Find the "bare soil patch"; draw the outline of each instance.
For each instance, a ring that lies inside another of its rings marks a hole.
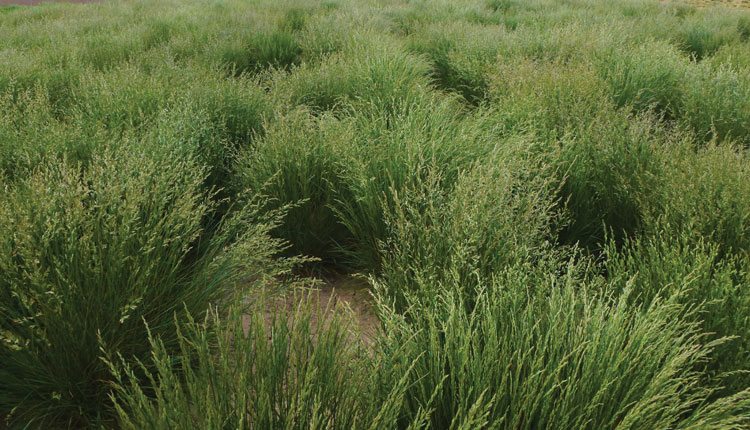
[[[750,9],[750,0],[676,0],[683,3],[693,5],[697,7],[704,8],[708,7],[721,6],[733,8]],[[675,0],[661,0],[662,4],[663,3],[675,2]]]
[[[311,321],[313,328],[326,323],[334,315],[340,316],[342,320],[351,330],[352,334],[358,337],[367,345],[371,344],[380,327],[380,323],[374,311],[373,300],[369,290],[369,285],[365,280],[349,276],[337,276],[332,278],[324,279],[322,284],[306,291],[304,296],[292,294],[273,300],[266,308],[266,320],[270,322],[272,315],[282,313],[291,318],[294,314],[300,299],[309,301],[309,305],[312,312]],[[249,322],[249,317],[244,317],[244,329],[247,333]]]

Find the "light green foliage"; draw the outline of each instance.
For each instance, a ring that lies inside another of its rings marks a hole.
[[[620,107],[630,105],[637,111],[654,110],[661,114],[674,118],[680,115],[682,107],[682,85],[685,79],[684,73],[687,60],[683,58],[675,48],[663,42],[652,42],[633,47],[615,46],[601,58],[599,68],[604,79],[610,84],[612,97],[616,104]]]
[[[275,313],[268,322],[263,319],[261,307],[255,316],[244,322],[240,314],[235,312],[223,321],[217,313],[210,313],[203,322],[190,319],[176,326],[180,355],[177,364],[160,338],[150,337],[149,342],[154,354],[148,362],[140,363],[135,367],[122,363],[122,357],[109,361],[115,376],[116,409],[123,429],[170,429],[193,428],[211,429],[234,428],[343,429],[369,429],[394,428],[399,417],[400,404],[406,389],[406,375],[395,381],[379,380],[365,351],[350,341],[357,334],[345,329],[343,318],[325,319],[321,309],[311,310],[307,305],[297,305],[290,315]],[[154,394],[144,391],[139,384],[139,372],[144,372],[156,390]],[[422,414],[416,414],[414,425],[420,424]],[[381,389],[391,390],[380,394]]]
[[[502,45],[502,38],[507,35],[503,28],[495,26],[471,26],[464,22],[453,22],[432,25],[410,36],[412,51],[428,56],[432,64],[432,76],[437,87],[460,94],[469,103],[478,104],[487,97],[489,84],[488,75],[496,62],[498,50]]]
[[[748,141],[750,110],[749,96],[750,92],[750,75],[746,69],[737,70],[729,65],[722,64],[710,66],[702,64],[693,69],[693,84],[689,88],[685,97],[685,106],[684,121],[692,127],[701,138],[708,139],[731,140],[747,145]]]
[[[554,211],[557,201],[558,183],[554,182],[550,167],[528,150],[534,144],[526,140],[501,142],[487,158],[463,172],[449,192],[441,189],[441,177],[432,169],[423,183],[413,185],[401,191],[394,190],[394,207],[386,218],[390,239],[383,245],[384,261],[380,275],[383,287],[380,292],[391,300],[399,311],[406,310],[408,296],[429,297],[440,293],[444,283],[453,282],[468,290],[507,266],[542,260],[553,253],[550,241],[559,222]],[[473,303],[473,297],[463,297],[468,304]]]
[[[305,105],[316,111],[343,109],[348,104],[370,103],[388,112],[392,111],[397,103],[415,96],[420,90],[428,86],[428,65],[419,58],[409,55],[389,38],[369,33],[357,34],[349,46],[327,57],[318,64],[306,64],[288,75],[282,73],[275,81],[274,89],[279,98],[290,99],[287,103]]]
[[[251,148],[245,148],[236,163],[235,185],[238,190],[249,188],[261,190],[274,198],[268,202],[273,208],[294,205],[286,214],[283,225],[276,230],[277,234],[286,239],[293,245],[294,252],[321,258],[328,262],[336,258],[336,246],[350,240],[350,236],[334,214],[332,205],[346,194],[342,175],[341,154],[354,138],[353,128],[329,115],[316,119],[306,110],[297,110],[276,119],[266,127],[266,135]]]
[[[175,336],[168,328],[174,312],[184,309],[201,315],[210,303],[224,303],[234,295],[236,287],[250,282],[261,286],[273,276],[288,270],[289,263],[271,258],[282,246],[267,233],[278,221],[278,216],[257,213],[257,204],[238,210],[215,226],[208,226],[218,206],[202,188],[206,170],[179,147],[162,146],[148,151],[122,141],[123,147],[96,155],[83,173],[80,165],[56,161],[7,189],[2,202],[2,255],[0,259],[2,327],[0,409],[11,423],[30,423],[41,426],[67,420],[71,426],[86,426],[102,418],[100,409],[107,396],[107,370],[99,359],[101,346],[128,356],[144,358],[149,354],[144,321],[171,346]]]
[[[0,428],[72,428],[613,429],[750,429],[750,13],[737,10],[689,6],[676,0],[162,0],[113,1],[0,8]],[[262,297],[313,282],[311,273],[327,279],[356,274],[369,280],[378,321],[364,337],[350,319],[317,310],[320,302],[300,294],[293,306]]]
[[[724,45],[734,43],[738,38],[742,38],[742,23],[737,23],[737,17],[727,11],[716,11],[711,14],[693,14],[686,18],[678,27],[674,38],[678,46],[690,55],[696,60],[701,60],[713,54]]]
[[[750,169],[747,150],[742,150],[730,145],[712,145],[694,151],[689,142],[676,143],[664,152],[665,175],[657,189],[661,189],[659,200],[648,209],[649,224],[657,229],[661,227],[663,218],[673,228],[690,233],[694,238],[708,240],[717,245],[722,254],[735,254],[747,256],[750,250]],[[656,231],[649,234],[660,235]]]
[[[702,322],[703,330],[718,338],[726,337],[732,339],[718,346],[717,351],[710,364],[714,371],[726,378],[723,382],[732,389],[747,387],[750,382],[746,364],[750,354],[750,345],[742,334],[750,330],[750,301],[745,291],[747,283],[747,259],[732,258],[721,260],[717,245],[701,240],[697,240],[685,234],[675,237],[666,224],[660,238],[628,241],[620,250],[612,242],[606,250],[607,256],[606,270],[613,274],[611,288],[615,288],[617,292],[627,289],[638,292],[638,296],[632,296],[633,302],[647,307],[660,298],[673,297],[686,305],[698,307],[699,312],[691,316],[680,316]]]
[[[381,345],[397,373],[409,370],[411,384],[403,402],[408,416],[416,414],[422,405],[431,403],[430,428],[473,428],[477,412],[481,418],[481,428],[517,429],[554,428],[614,429],[729,428],[747,426],[749,399],[747,390],[731,399],[709,400],[715,394],[703,385],[702,375],[694,370],[705,363],[716,344],[706,342],[696,324],[680,319],[694,316],[692,312],[670,301],[655,302],[640,313],[626,303],[632,290],[625,291],[616,301],[590,292],[599,282],[588,279],[584,268],[571,265],[559,267],[561,275],[555,279],[544,273],[551,266],[524,264],[511,267],[496,274],[493,281],[472,287],[475,305],[468,311],[461,297],[469,286],[449,281],[441,285],[443,292],[424,298],[410,297],[404,318],[383,308],[386,334]],[[418,280],[421,288],[430,288],[428,280]]]

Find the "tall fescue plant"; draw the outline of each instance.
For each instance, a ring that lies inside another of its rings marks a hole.
[[[709,59],[705,61],[710,64],[715,68],[723,65],[727,65],[738,70],[747,70],[750,66],[750,50],[747,42],[724,45]],[[750,24],[750,19],[747,20]]]
[[[316,111],[340,110],[352,103],[367,103],[381,108],[388,114],[398,107],[398,103],[416,96],[428,86],[429,65],[421,58],[406,53],[388,38],[367,32],[363,32],[352,37],[357,43],[331,55],[319,63],[307,63],[290,74],[279,75],[274,86],[277,96],[287,103],[305,105]]]
[[[340,121],[327,114],[314,118],[307,109],[299,109],[283,116],[268,124],[265,134],[255,145],[244,150],[235,164],[234,185],[237,190],[250,189],[273,196],[268,202],[270,208],[291,205],[282,225],[275,230],[275,234],[287,240],[296,253],[322,258],[325,264],[331,264],[341,257],[338,249],[350,243],[350,235],[333,210],[334,203],[339,199],[347,199],[346,185],[342,178],[341,154],[346,153],[355,138],[353,128],[345,121]]]
[[[706,383],[699,368],[706,363],[719,342],[708,342],[696,323],[687,322],[683,317],[695,313],[672,301],[661,299],[642,311],[628,305],[629,290],[619,298],[596,295],[596,279],[587,281],[586,269],[562,266],[551,277],[542,266],[523,264],[495,274],[494,280],[481,282],[475,286],[476,304],[470,312],[461,298],[464,285],[449,282],[435,285],[428,279],[416,280],[423,289],[440,292],[424,297],[411,296],[405,315],[394,314],[385,300],[381,305],[386,334],[379,346],[380,354],[392,360],[384,369],[399,374],[410,368],[409,387],[404,398],[404,417],[414,416],[426,404],[432,405],[429,417],[430,428],[499,428],[503,429],[572,428],[662,429],[685,428],[725,429],[747,427],[750,391],[712,400],[720,386]],[[396,290],[400,286],[382,284],[379,288]]]
[[[203,321],[188,320],[176,326],[180,354],[174,357],[161,338],[153,335],[148,339],[152,354],[148,361],[131,366],[120,357],[109,362],[115,378],[113,398],[117,405],[118,425],[123,429],[238,428],[335,429],[371,429],[396,428],[407,379],[404,375],[389,385],[379,385],[373,367],[375,358],[369,356],[340,316],[325,316],[321,309],[313,310],[304,297],[289,315],[278,309],[266,320],[261,305],[252,316],[243,317],[236,312],[226,320],[211,312]],[[419,428],[423,414],[412,417],[413,428]],[[153,392],[142,389],[144,372]]]
[[[463,22],[458,22],[451,25],[441,24],[429,26],[424,30],[410,36],[409,43],[411,49],[416,52],[427,56],[432,64],[432,76],[436,86],[441,89],[458,93],[468,102],[472,104],[479,104],[488,96],[489,88],[488,74],[496,61],[498,48],[505,33],[501,27],[470,26]]]
[[[721,258],[718,245],[694,238],[685,232],[675,234],[675,229],[668,225],[656,235],[627,241],[621,248],[610,242],[606,249],[605,269],[609,279],[610,288],[615,288],[618,294],[627,288],[637,293],[630,297],[637,306],[647,307],[659,299],[676,300],[699,311],[686,317],[699,322],[702,330],[718,338],[726,337],[730,340],[718,346],[708,362],[710,371],[723,378],[722,382],[731,393],[750,387],[750,347],[744,335],[750,328],[750,296],[745,287],[747,280],[747,258]]]
[[[601,244],[608,229],[612,229],[618,237],[635,233],[639,227],[642,217],[641,200],[648,200],[660,172],[660,161],[653,142],[666,139],[654,118],[649,115],[634,117],[616,107],[606,92],[605,85],[585,64],[569,65],[550,63],[540,66],[527,61],[516,62],[516,68],[502,66],[493,85],[493,95],[499,106],[492,108],[494,118],[510,133],[530,133],[545,144],[548,160],[562,185],[560,189],[560,206],[568,213],[569,221],[560,232],[560,240],[564,243],[577,243],[593,249]]]
[[[23,97],[23,93],[34,91],[43,93],[50,103],[56,118],[67,116],[73,101],[73,94],[85,72],[85,68],[78,64],[68,62],[44,61],[45,51],[41,50],[23,49],[19,47],[7,47],[0,56],[0,92],[12,95],[16,97]]]
[[[631,106],[636,111],[656,110],[660,114],[672,118],[679,117],[682,107],[683,87],[686,76],[687,63],[676,49],[664,42],[654,42],[650,43],[641,43],[636,48],[618,46],[601,57],[598,67],[603,78],[610,85],[612,98],[618,107]]]
[[[718,67],[702,64],[693,69],[690,81],[692,85],[686,90],[684,122],[689,126],[702,138],[706,141],[713,139],[736,141],[748,146],[750,131],[749,125],[750,111],[750,75],[747,70],[736,70],[729,65],[722,65]]]
[[[588,63],[576,63],[568,64],[557,61],[536,61],[520,58],[499,63],[492,77],[490,90],[491,98],[491,108],[495,113],[495,117],[509,132],[533,132],[543,138],[558,139],[565,135],[588,127],[595,117],[604,116],[603,113],[614,109],[608,98],[605,84],[593,71]]]
[[[122,133],[129,130],[147,127],[151,120],[169,105],[169,101],[177,88],[184,87],[189,78],[189,74],[181,73],[177,67],[165,67],[153,74],[143,73],[133,64],[126,64],[104,73],[93,73],[87,74],[81,85],[81,89],[77,92],[75,105],[70,109],[70,113],[92,124],[101,124],[114,133]]]
[[[696,150],[694,140],[686,139],[674,142],[664,153],[662,182],[654,187],[658,195],[647,208],[645,225],[652,235],[659,235],[664,223],[675,233],[683,232],[689,237],[718,245],[721,255],[747,255],[750,251],[750,170],[747,150],[731,145],[711,145]]]
[[[584,20],[560,23],[554,18],[554,14],[544,14],[540,10],[527,16],[525,25],[518,23],[518,28],[511,32],[505,34],[497,40],[498,46],[497,51],[502,58],[511,59],[515,61],[528,60],[542,64],[553,62],[575,64],[590,57],[600,44],[610,44],[613,38],[612,34],[618,27],[618,23],[609,23],[606,31],[589,24]],[[543,22],[544,17],[548,17],[551,22]],[[497,63],[504,64],[503,60]]]
[[[304,55],[306,64],[319,62],[324,60],[329,56],[359,42],[353,35],[369,27],[367,23],[368,15],[353,16],[347,11],[340,13],[338,3],[327,6],[325,2],[321,5],[324,13],[305,16],[306,25],[299,32],[299,42]]]
[[[380,242],[390,237],[383,217],[393,208],[395,194],[401,190],[417,187],[434,172],[440,172],[441,186],[448,188],[457,180],[460,170],[467,167],[482,154],[490,152],[492,146],[491,135],[481,127],[482,121],[465,121],[456,97],[436,97],[428,93],[421,93],[416,97],[395,103],[393,111],[383,111],[380,105],[372,103],[354,104],[353,117],[359,136],[341,158],[342,176],[348,194],[337,200],[333,207],[340,221],[349,231],[353,240],[345,255],[353,267],[375,272],[380,266]]]
[[[551,168],[533,149],[535,145],[526,138],[515,138],[499,143],[486,159],[461,172],[455,183],[446,188],[438,172],[433,171],[423,182],[393,191],[393,207],[384,214],[389,233],[382,243],[383,262],[379,277],[383,286],[379,292],[400,312],[407,310],[409,297],[429,297],[440,293],[441,284],[454,282],[467,289],[462,299],[469,308],[475,303],[473,288],[483,279],[516,264],[543,260],[553,253],[552,245],[563,218],[556,211],[559,185]]]
[[[668,136],[655,126],[653,118],[648,116],[636,119],[628,118],[624,113],[611,111],[604,115],[595,117],[587,127],[577,133],[569,133],[561,139],[560,156],[555,162],[564,176],[564,183],[561,190],[561,202],[569,213],[570,221],[561,232],[560,239],[565,243],[577,243],[592,249],[598,249],[604,241],[607,233],[611,231],[618,240],[638,233],[642,226],[645,209],[656,197],[662,172],[661,158],[657,148],[658,142],[668,142]]]
[[[237,76],[248,73],[257,73],[267,68],[289,68],[299,63],[302,51],[294,35],[290,32],[282,30],[262,31],[242,35],[230,45],[224,47],[220,52],[220,59],[231,74]]]
[[[81,121],[56,118],[54,105],[45,91],[38,87],[18,94],[6,93],[0,95],[0,109],[5,113],[0,118],[0,171],[4,172],[9,181],[23,180],[46,163],[53,162],[62,156],[74,162],[87,163],[97,148],[102,146],[108,139],[108,131],[101,126]]]
[[[384,20],[384,29],[399,36],[407,36],[423,29],[431,24],[451,22],[461,4],[457,2],[448,2],[441,0],[437,0],[433,2],[427,2],[421,1],[410,4],[396,4],[389,8],[383,10]]]
[[[675,42],[678,47],[683,50],[695,60],[699,61],[708,57],[717,51],[723,45],[732,43],[739,38],[737,22],[736,18],[730,15],[717,10],[712,14],[693,15],[689,17],[677,28],[677,32],[674,36]]]
[[[207,185],[217,187],[224,198],[230,185],[231,169],[238,152],[251,144],[263,131],[263,121],[272,116],[267,97],[254,80],[242,78],[228,78],[217,76],[215,71],[196,68],[187,73],[178,71],[178,66],[173,65],[152,73],[146,73],[130,66],[115,69],[104,75],[96,75],[90,80],[83,82],[73,110],[74,124],[83,127],[91,127],[114,140],[123,135],[139,138],[151,139],[155,136],[168,135],[165,141],[181,140],[187,145],[197,150],[202,161],[210,167]]]
[[[197,106],[208,114],[219,138],[225,140],[229,145],[226,151],[226,168],[231,164],[231,158],[235,156],[238,150],[252,144],[254,138],[263,133],[263,121],[271,118],[273,114],[268,97],[259,86],[257,81],[250,79],[232,79],[216,78],[213,73],[209,70],[193,78],[183,94],[178,94],[173,103],[176,107],[187,106]]]
[[[169,352],[177,346],[172,314],[184,309],[200,317],[211,303],[218,305],[228,302],[240,284],[261,285],[288,271],[292,262],[272,258],[283,246],[267,233],[278,224],[278,214],[259,214],[257,204],[242,208],[205,234],[205,224],[217,207],[202,185],[207,170],[177,146],[147,150],[123,143],[122,148],[97,154],[88,169],[64,162],[48,164],[28,179],[6,189],[0,203],[2,240],[0,244],[0,323],[2,327],[0,349],[0,414],[10,426],[82,428],[103,424],[111,415],[109,371],[100,358],[100,346],[129,358],[145,359],[150,353],[146,323],[154,336],[160,336]]]
[[[100,34],[95,34],[88,37],[83,48],[79,54],[79,60],[82,64],[90,66],[97,70],[106,70],[128,61],[144,50],[141,40],[134,35],[131,29],[119,28],[118,34],[114,36],[111,32],[104,32]]]

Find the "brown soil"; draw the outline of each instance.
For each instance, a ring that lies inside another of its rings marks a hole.
[[[326,279],[318,286],[305,291],[305,296],[291,294],[273,301],[266,309],[266,319],[270,321],[272,314],[282,311],[291,316],[298,305],[300,298],[308,300],[312,314],[311,322],[314,327],[328,320],[332,315],[337,314],[347,326],[352,334],[362,340],[366,345],[370,345],[381,326],[373,308],[373,299],[369,291],[369,284],[363,279],[347,276],[338,276],[333,278]],[[249,318],[245,317],[245,331],[248,330]]]
[[[708,7],[721,6],[733,8],[750,9],[750,0],[661,0],[662,3],[679,2],[688,4],[702,8]]]

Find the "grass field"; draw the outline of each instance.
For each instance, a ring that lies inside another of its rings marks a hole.
[[[0,7],[0,428],[223,429],[750,429],[750,11],[707,4],[637,0],[113,0],[95,3]],[[330,297],[334,285],[356,314],[352,317]],[[323,289],[322,297],[310,298],[310,287]]]

